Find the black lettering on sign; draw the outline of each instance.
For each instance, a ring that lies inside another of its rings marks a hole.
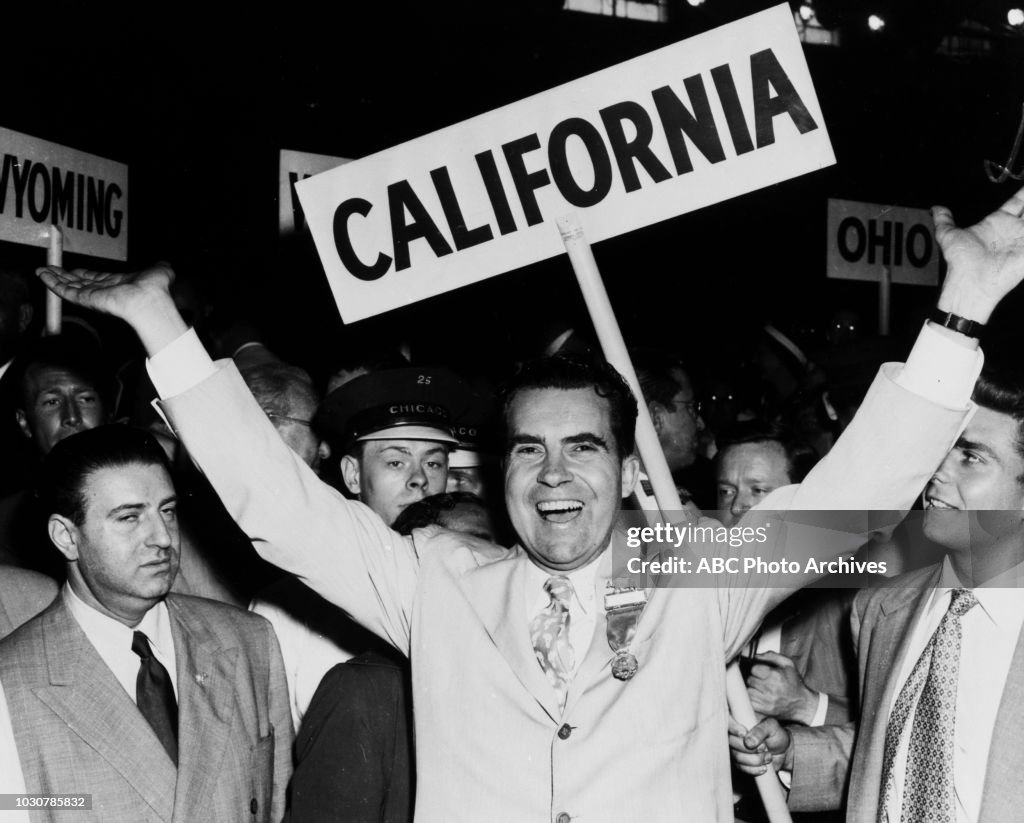
[[[301,231],[305,225],[304,212],[301,205],[301,202],[297,195],[296,184],[300,179],[297,172],[289,172],[288,175],[294,227],[296,231]],[[306,179],[312,175],[304,173],[301,179]]]
[[[788,113],[801,135],[816,129],[817,125],[771,49],[766,49],[750,56],[753,94],[755,130],[758,149],[773,144],[775,140],[773,125],[773,118]],[[773,97],[772,88],[777,92]]]
[[[932,257],[933,251],[933,241],[930,229],[920,224],[914,224],[907,233],[906,240],[906,253],[909,261],[915,268],[922,268],[928,264]],[[920,239],[920,253],[918,253],[918,243]]]
[[[541,169],[534,172],[527,171],[523,157],[526,153],[540,149],[541,145],[537,135],[531,134],[505,144],[502,148],[527,221],[527,225],[532,226],[542,222],[543,220],[534,192],[538,189],[552,182],[546,169]]]
[[[882,248],[882,264],[888,267],[891,263],[892,225],[890,221],[882,221],[882,230],[879,234],[878,227],[879,221],[872,219],[868,221],[868,264],[876,264],[876,249]]]
[[[504,189],[501,182],[496,162],[491,151],[487,150],[474,156],[492,206],[500,233],[504,236],[517,230],[514,218]]]
[[[50,180],[47,168],[43,164],[36,162],[33,166],[29,176],[28,195],[28,203],[30,215],[37,223],[46,221],[49,217],[50,209]],[[41,203],[37,195],[41,187],[42,191]]]
[[[4,212],[11,170],[17,162],[17,158],[9,154],[4,154],[2,169],[0,169],[0,215]]]
[[[391,257],[382,252],[378,254],[377,260],[371,265],[364,264],[357,256],[352,245],[348,228],[349,218],[353,215],[368,216],[373,207],[371,203],[361,198],[352,198],[341,203],[336,209],[333,220],[333,231],[335,246],[342,263],[351,274],[361,280],[370,281],[380,278],[389,270],[392,261]]]
[[[396,272],[403,270],[410,266],[409,244],[413,241],[421,238],[426,239],[436,257],[441,257],[452,253],[452,249],[412,188],[408,181],[402,180],[388,186],[388,195],[392,234],[394,245],[394,256]],[[406,222],[406,212],[411,218],[411,222]]]
[[[725,64],[712,69],[711,72],[725,116],[735,150],[738,155],[752,151],[754,147],[750,135],[744,116],[733,77],[729,66]]]
[[[466,227],[465,220],[458,202],[447,167],[441,167],[431,171],[430,173],[451,233],[456,249],[460,251],[493,239],[493,233],[488,223],[470,230]]]
[[[638,103],[631,101],[624,101],[602,109],[600,113],[626,192],[633,192],[641,187],[636,167],[637,162],[642,166],[653,181],[657,183],[670,179],[671,175],[650,148],[650,143],[653,136],[653,124],[646,110]],[[632,140],[626,136],[623,123],[627,120],[631,123],[636,133]]]
[[[558,123],[552,130],[548,143],[548,154],[549,164],[557,188],[567,202],[574,206],[585,207],[596,205],[609,193],[612,183],[612,168],[609,156],[600,133],[592,124],[581,118],[569,118]],[[594,181],[591,189],[583,189],[573,176],[566,153],[569,137],[578,137],[586,148],[594,171]]]
[[[74,205],[75,183],[75,172],[68,172],[63,175],[58,167],[52,167],[52,193],[51,202],[52,206],[51,219],[52,224],[74,227],[75,210]]]
[[[864,227],[860,220],[851,216],[843,219],[839,225],[837,238],[839,251],[844,260],[851,263],[857,262],[862,256],[864,252],[866,240]],[[851,228],[855,236],[855,245],[851,246],[848,239]]]
[[[80,172],[77,176],[77,229],[81,230],[83,227],[85,211],[85,177]]]
[[[904,225],[898,221],[893,224],[895,236],[893,243],[893,266],[902,266],[903,260]]]
[[[104,233],[103,219],[104,191],[105,186],[103,181],[97,181],[90,176],[88,180],[87,203],[87,221],[86,230],[90,232],[94,231],[100,235]]]
[[[23,163],[19,164],[16,161],[13,167],[14,171],[14,178],[16,201],[16,217],[21,218],[24,214],[24,196],[30,173],[33,165],[32,161],[26,159]]]
[[[106,195],[104,203],[105,225],[107,233],[110,237],[115,238],[119,236],[123,220],[123,212],[119,209],[116,210],[112,209],[112,202],[115,198],[119,201],[124,193],[116,183],[110,183],[107,188]]]
[[[693,111],[689,110],[668,85],[655,89],[652,93],[678,176],[694,170],[683,134],[690,139],[698,150],[713,164],[725,160],[725,153],[720,140],[703,81],[699,74],[684,79],[684,83]]]

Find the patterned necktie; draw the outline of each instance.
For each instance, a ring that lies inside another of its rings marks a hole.
[[[138,708],[152,728],[173,762],[177,765],[178,753],[177,735],[178,731],[178,712],[173,688],[168,671],[153,655],[147,636],[138,630],[133,633],[132,651],[140,657],[141,661],[136,683]]]
[[[956,816],[953,766],[957,692],[962,631],[960,617],[979,602],[969,589],[957,589],[952,592],[950,605],[914,667],[896,701],[886,729],[879,813],[879,820],[888,821],[887,811],[894,788],[896,754],[904,734],[907,720],[918,694],[911,728],[901,808],[900,823],[954,823]]]
[[[570,580],[563,576],[551,576],[544,584],[544,589],[550,597],[550,602],[546,608],[533,618],[530,625],[531,636],[537,660],[559,698],[559,706],[564,709],[568,685],[574,666],[574,657],[569,635],[569,603],[574,592]]]

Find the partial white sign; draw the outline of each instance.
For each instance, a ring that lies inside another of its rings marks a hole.
[[[50,225],[55,224],[62,229],[64,251],[123,261],[127,259],[128,210],[127,205],[128,169],[126,165],[0,127],[0,240],[45,247],[49,244]]]
[[[889,269],[892,283],[924,285],[939,285],[939,251],[934,240],[931,216],[927,210],[835,199],[828,200],[828,225],[827,274],[829,278],[879,282],[884,267]]]
[[[279,210],[279,230],[282,235],[302,230],[305,222],[303,211],[295,190],[295,185],[299,181],[350,162],[351,159],[285,149],[280,149]]]
[[[565,250],[554,220],[573,211],[591,243],[612,237],[833,164],[834,156],[789,7],[782,5],[311,178],[296,184],[305,214],[343,319],[349,323],[557,255]]]

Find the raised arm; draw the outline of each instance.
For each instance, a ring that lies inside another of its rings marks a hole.
[[[215,366],[179,314],[169,291],[174,272],[164,264],[129,275],[43,268],[38,273],[48,287],[67,301],[121,318],[137,332],[150,358],[150,373],[179,437],[258,551],[264,558],[299,577],[310,587],[351,614],[353,618],[403,651],[408,652],[409,622],[419,563],[413,542],[394,533],[366,506],[346,499],[318,479],[284,443],[249,392],[232,363]]]

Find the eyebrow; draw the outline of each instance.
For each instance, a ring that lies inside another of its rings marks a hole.
[[[130,512],[138,512],[146,509],[146,504],[142,503],[127,503],[117,506],[108,512],[108,517]],[[172,503],[176,504],[179,501],[177,495],[172,495],[158,503],[156,508],[161,509]]]
[[[982,452],[994,458],[997,457],[990,447],[983,443],[969,440],[965,437],[960,437],[956,443],[956,447],[962,450],[966,450]]]
[[[560,442],[564,445],[566,444],[585,443],[592,443],[608,450],[608,444],[606,439],[592,432],[583,432],[563,438]],[[544,445],[545,441],[539,436],[527,434],[516,434],[511,437],[509,441],[511,445],[526,444],[537,444]]]
[[[411,456],[412,454],[412,448],[404,446],[389,445],[381,449],[381,454],[390,451],[396,451],[404,455]],[[427,450],[424,454],[431,455],[439,453],[447,454],[448,450],[444,445],[439,444],[434,447]]]

